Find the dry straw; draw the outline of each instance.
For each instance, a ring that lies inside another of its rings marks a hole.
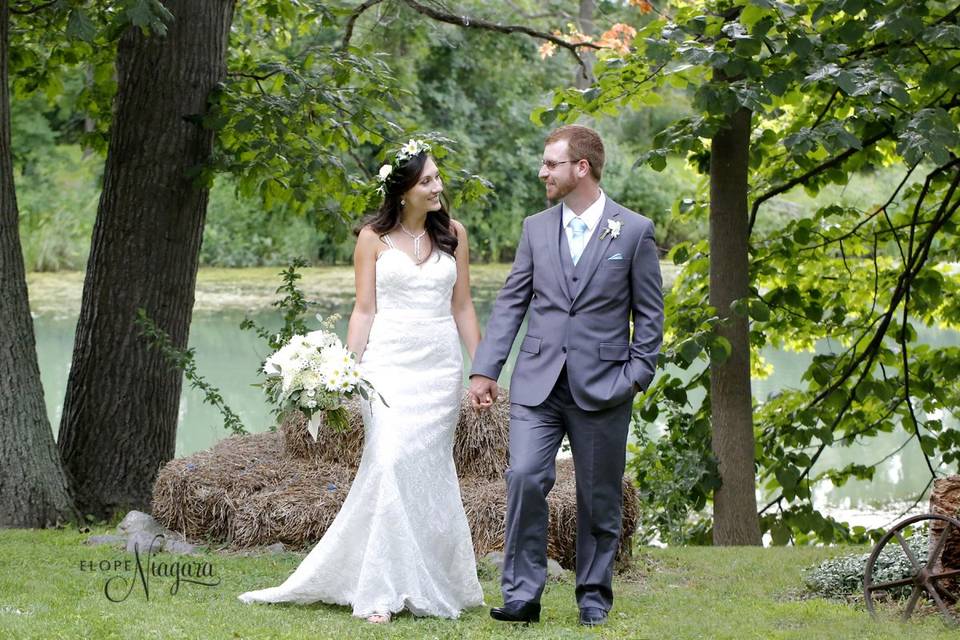
[[[317,443],[306,433],[306,419],[300,414],[289,415],[277,432],[233,437],[220,441],[211,449],[169,462],[159,473],[153,494],[153,515],[166,526],[185,535],[188,539],[227,544],[237,549],[280,542],[292,548],[308,548],[320,538],[335,517],[348,493],[363,448],[363,427],[357,403],[349,405],[351,430],[337,434],[321,428]],[[475,413],[464,396],[453,450],[464,504],[478,556],[502,549],[506,500],[503,473],[507,464],[509,401],[504,390],[490,412]],[[572,460],[566,459],[557,462],[557,481],[548,498],[550,513],[548,555],[569,569],[575,565],[576,497]],[[628,480],[624,480],[623,542],[635,531],[638,513],[635,489]],[[629,553],[629,543],[622,543],[617,558],[624,559]]]

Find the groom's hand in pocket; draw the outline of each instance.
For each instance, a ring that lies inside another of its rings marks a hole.
[[[496,381],[485,376],[479,375],[473,375],[470,379],[470,386],[468,392],[471,398],[471,402],[474,409],[484,411],[489,410],[498,395],[498,387]]]

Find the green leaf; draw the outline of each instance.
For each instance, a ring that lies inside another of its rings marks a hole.
[[[730,309],[733,314],[740,317],[749,317],[749,301],[744,298],[733,300],[730,305]]]
[[[710,355],[711,364],[722,364],[727,360],[732,352],[732,347],[728,339],[722,336],[715,335],[707,347]]]
[[[770,318],[770,310],[768,305],[762,300],[752,299],[749,304],[749,316],[753,319],[762,322],[767,322]]]
[[[794,79],[794,74],[789,71],[779,71],[770,75],[763,80],[764,85],[769,92],[776,96],[783,96],[786,92],[790,84]]]
[[[807,57],[813,49],[814,45],[809,38],[801,35],[797,32],[792,31],[789,35],[787,41],[787,49],[793,52],[797,57],[802,59]]]
[[[775,472],[775,476],[785,492],[795,493],[796,488],[800,478],[800,472],[796,466],[792,465],[785,465],[777,468]]]
[[[677,243],[667,254],[667,258],[672,260],[675,265],[680,265],[687,261],[689,257],[689,243]]]
[[[810,320],[814,322],[820,322],[823,316],[823,309],[821,305],[817,303],[812,303],[804,306],[804,315]]]
[[[779,521],[770,528],[771,539],[773,544],[779,546],[784,546],[790,543],[792,533],[790,527],[782,521]]]
[[[93,42],[96,36],[96,27],[88,15],[81,8],[76,8],[71,11],[68,19],[66,31],[67,37],[73,39],[78,39],[87,42]]]
[[[640,409],[640,416],[646,423],[653,423],[659,415],[659,408],[656,402],[648,402]]]
[[[680,344],[679,353],[681,357],[688,365],[692,363],[702,351],[702,347],[695,339],[689,339]]]
[[[937,438],[929,435],[922,435],[920,438],[920,445],[923,452],[928,456],[932,456],[935,454],[937,447]]]
[[[531,114],[530,118],[537,126],[547,126],[555,120],[557,115],[555,110],[541,107],[534,110]]]
[[[817,384],[824,386],[830,382],[831,376],[828,370],[818,364],[813,364],[809,370],[810,375]]]
[[[687,403],[687,393],[684,388],[677,386],[668,386],[664,388],[664,394],[670,401],[682,405]]]
[[[738,21],[749,30],[762,19],[768,15],[768,11],[761,7],[754,4],[747,4],[742,10]]]

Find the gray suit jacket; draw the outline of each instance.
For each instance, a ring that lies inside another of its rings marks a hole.
[[[621,206],[608,198],[602,217],[582,255],[578,288],[566,279],[561,262],[560,245],[561,206],[556,206],[524,219],[522,235],[511,272],[497,298],[482,341],[477,350],[471,372],[497,380],[525,315],[529,312],[528,326],[510,383],[511,402],[536,407],[548,397],[565,363],[572,397],[580,408],[594,412],[632,399],[636,385],[645,390],[653,379],[662,339],[663,311],[662,283],[652,221]],[[618,238],[608,233],[601,241],[599,237],[610,220],[622,223]],[[630,318],[634,321],[632,340],[630,333]]]

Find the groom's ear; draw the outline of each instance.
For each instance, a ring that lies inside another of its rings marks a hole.
[[[579,178],[585,178],[591,174],[591,169],[589,161],[585,159],[580,159],[577,163],[577,174]]]

